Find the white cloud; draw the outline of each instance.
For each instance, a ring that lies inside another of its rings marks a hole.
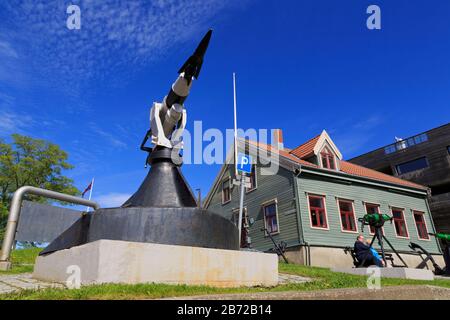
[[[329,132],[340,150],[346,157],[351,157],[366,149],[367,144],[371,142],[376,137],[378,128],[385,122],[381,116],[375,114],[365,117],[360,117],[358,121],[353,123],[351,120],[345,119],[340,122],[335,124]]]
[[[93,123],[91,123],[90,126],[93,131],[96,135],[100,136],[110,143],[113,146],[117,148],[121,148],[122,149],[127,147],[126,143],[122,141],[112,134],[103,130],[97,126]]]
[[[25,130],[30,128],[35,123],[32,117],[28,115],[16,113],[11,111],[0,110],[0,136],[9,135],[13,133],[23,133]]]
[[[94,197],[93,200],[99,203],[102,208],[118,207],[120,206],[127,200],[131,197],[131,194],[123,193],[110,193],[108,194],[103,195],[96,197]]]
[[[68,1],[54,0],[25,0],[18,3],[14,1],[1,1],[0,8],[18,24],[6,30],[9,39],[13,38],[21,48],[27,48],[23,52],[29,55],[28,60],[33,63],[40,79],[50,79],[61,84],[64,79],[67,87],[72,89],[92,78],[101,79],[107,77],[109,73],[121,71],[125,74],[130,73],[130,66],[143,66],[167,53],[178,44],[183,43],[192,38],[198,39],[209,27],[208,23],[217,13],[237,4],[241,5],[239,0],[169,0],[151,1],[132,0],[122,1],[110,0],[96,1],[92,0],[74,1],[81,8],[81,30],[69,30],[66,26]],[[2,42],[0,49],[11,55],[17,55],[10,45]],[[188,44],[187,48],[192,49],[192,44]]]
[[[13,58],[18,58],[18,56],[17,52],[13,49],[10,43],[4,41],[0,41],[0,56],[8,57]]]

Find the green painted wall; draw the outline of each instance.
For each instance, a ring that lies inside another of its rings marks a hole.
[[[290,246],[299,244],[299,234],[297,222],[297,216],[294,189],[293,174],[287,170],[280,167],[277,175],[261,175],[261,170],[257,167],[257,188],[252,191],[245,194],[244,206],[247,207],[248,216],[254,218],[255,222],[250,229],[250,236],[252,240],[252,247],[259,250],[267,250],[273,247],[272,241],[259,230],[264,227],[262,204],[267,201],[277,198],[278,208],[278,217],[280,230],[280,234],[274,235],[275,242],[284,241]],[[222,185],[221,182],[213,194],[208,209],[231,220],[233,209],[239,208],[239,187],[235,186],[232,191],[231,202],[222,206]],[[224,175],[226,177],[233,174],[233,167],[230,165]]]
[[[247,208],[249,217],[255,218],[255,223],[250,229],[250,236],[252,240],[252,247],[259,250],[267,250],[274,247],[269,238],[260,230],[264,225],[262,207],[263,203],[272,199],[277,199],[280,234],[274,235],[275,242],[284,241],[290,246],[294,246],[305,240],[311,245],[335,246],[340,247],[353,246],[357,233],[349,233],[341,231],[339,216],[336,197],[354,201],[356,218],[362,217],[365,213],[363,202],[375,203],[380,204],[380,212],[391,214],[389,206],[403,208],[410,239],[396,238],[394,224],[386,223],[384,229],[385,235],[398,251],[411,251],[408,245],[411,241],[419,244],[432,253],[440,253],[437,243],[433,237],[428,241],[418,239],[417,233],[411,210],[417,210],[425,212],[426,221],[429,232],[433,232],[433,227],[425,198],[418,195],[404,194],[385,189],[358,183],[345,183],[341,180],[326,178],[303,172],[297,179],[290,170],[280,167],[277,175],[265,176],[261,174],[261,170],[257,167],[257,188],[246,194],[244,204]],[[306,192],[325,195],[329,230],[311,229]],[[239,188],[234,186],[230,202],[222,206],[222,187],[221,182],[213,194],[208,209],[231,220],[233,209],[239,208]],[[300,233],[297,215],[294,178],[296,180],[301,220],[300,225]],[[233,166],[229,166],[223,176],[233,176]],[[365,237],[371,239],[367,225],[363,233]],[[357,222],[358,233],[361,233],[361,224]]]
[[[397,238],[395,232],[394,225],[389,222],[385,224],[384,233],[388,239],[397,250],[411,251],[408,245],[411,241],[419,244],[432,253],[439,253],[438,245],[433,237],[430,237],[430,241],[419,240],[411,210],[413,209],[425,212],[427,226],[429,232],[433,232],[429,211],[426,203],[426,199],[419,196],[414,196],[407,194],[401,194],[379,188],[371,187],[361,184],[345,184],[336,180],[321,178],[315,175],[302,173],[297,179],[300,208],[303,230],[304,240],[309,243],[315,245],[352,246],[358,234],[342,232],[339,218],[339,214],[336,197],[339,197],[354,201],[355,212],[357,218],[362,217],[365,213],[363,202],[367,202],[380,204],[380,211],[391,215],[390,206],[404,208],[404,214],[409,234],[409,239]],[[330,230],[320,230],[311,228],[308,209],[307,192],[324,195],[326,196],[326,206],[329,226]],[[366,225],[363,232],[364,236],[371,239],[373,237],[369,233],[369,229]],[[361,232],[361,226],[358,222],[358,231]]]

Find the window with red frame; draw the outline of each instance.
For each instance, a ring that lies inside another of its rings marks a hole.
[[[279,231],[277,217],[277,206],[276,202],[272,202],[272,203],[264,205],[263,208],[265,223],[267,231],[271,234],[276,233]]]
[[[256,187],[256,165],[252,165],[252,168],[251,173],[249,177],[250,183],[250,187],[245,190],[248,192],[254,190]]]
[[[332,169],[336,169],[335,160],[335,158],[333,154],[328,148],[324,148],[322,152],[321,153],[322,166],[323,168]]]
[[[327,228],[327,223],[325,205],[325,197],[323,196],[314,196],[310,195],[309,198],[310,216],[311,220],[311,224],[313,227],[322,228]]]
[[[415,211],[414,210],[413,214],[417,230],[419,238],[420,239],[429,239],[428,231],[427,228],[425,220],[424,213],[423,212]]]
[[[342,228],[345,231],[357,231],[356,227],[355,214],[354,216],[353,203],[350,201],[340,200],[338,201],[339,205],[340,215],[341,220]]]
[[[247,208],[245,207],[244,206],[243,211],[241,229],[241,248],[244,248],[249,247],[250,244],[248,242],[249,225],[248,221]],[[239,209],[234,209],[232,213],[232,221],[238,228],[239,213]]]
[[[396,235],[400,237],[409,237],[405,220],[404,215],[403,209],[393,208],[392,211],[394,227],[395,227]]]
[[[222,202],[223,204],[228,203],[231,199],[231,191],[230,182],[230,178],[228,178],[222,182]]]
[[[366,213],[369,214],[380,213],[380,206],[376,204],[374,204],[366,203],[365,205],[366,209]],[[369,226],[370,232],[372,234],[376,233],[375,232],[375,228],[371,226]],[[384,231],[382,227],[382,232],[384,235]]]

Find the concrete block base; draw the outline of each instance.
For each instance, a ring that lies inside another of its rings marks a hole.
[[[434,275],[432,271],[425,269],[403,268],[379,268],[381,277],[392,278],[397,278],[419,280],[434,280]],[[357,275],[361,275],[368,276],[373,274],[373,272],[367,268],[347,268],[338,267],[330,269],[335,272],[340,272],[352,274]]]
[[[12,266],[11,262],[7,261],[0,261],[0,269],[1,271],[5,271],[10,270]]]
[[[80,246],[55,252],[45,256],[39,256],[36,261],[33,276],[36,279],[53,282],[66,283],[69,277],[73,278],[78,271],[81,285],[107,283],[125,283],[129,284],[146,283],[186,284],[191,285],[205,285],[221,287],[258,286],[275,286],[278,282],[278,259],[276,254],[182,246],[109,240],[100,240]]]

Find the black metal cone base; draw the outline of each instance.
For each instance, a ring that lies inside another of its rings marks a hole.
[[[45,255],[59,250],[66,249],[102,239],[187,246],[232,250],[239,250],[238,228],[229,220],[216,214],[197,208],[158,208],[120,208],[100,209],[91,214],[85,215],[76,222],[47,246],[39,255]]]
[[[171,149],[163,148],[152,153],[151,162],[151,168],[147,176],[135,194],[128,199],[122,206],[123,208],[130,207],[152,207],[167,208],[190,207],[196,207],[197,203],[193,194],[184,177],[181,172],[180,167],[173,163],[171,156]]]
[[[170,149],[162,148],[152,152],[150,160],[151,168],[147,176],[136,193],[119,208],[99,209],[82,217],[47,246],[39,255],[43,255],[102,239],[166,244],[234,250],[239,250],[238,229],[230,220],[208,211],[197,208],[197,204],[192,192],[182,174],[179,167],[172,161]]]

